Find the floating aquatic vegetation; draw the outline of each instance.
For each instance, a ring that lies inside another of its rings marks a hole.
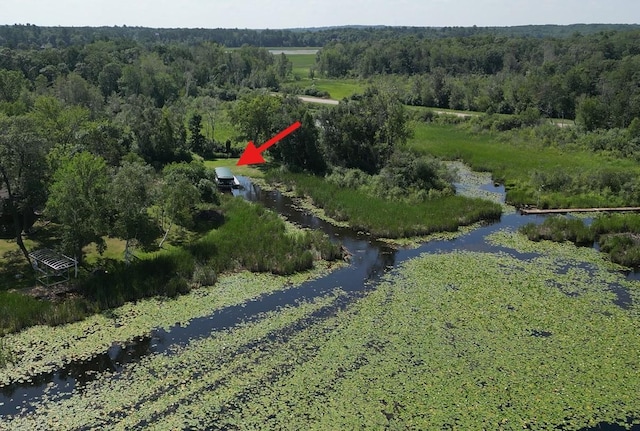
[[[306,280],[326,274],[328,270],[327,263],[317,262],[315,270],[287,277],[242,272],[221,277],[215,286],[201,288],[174,299],[158,298],[151,298],[128,304],[100,314],[91,316],[82,321],[55,327],[40,325],[3,337],[3,343],[11,348],[12,359],[4,368],[0,368],[0,387],[22,380],[27,381],[34,376],[45,374],[56,371],[71,362],[87,360],[106,351],[115,343],[124,343],[147,334],[155,328],[168,329],[177,324],[185,326],[191,319],[212,314],[217,309],[243,303],[260,295],[286,288],[293,288]],[[332,269],[340,266],[334,263]]]
[[[440,429],[548,429],[552,428],[577,429],[603,422],[626,424],[627,418],[640,421],[640,378],[638,374],[640,341],[637,318],[611,304],[607,294],[596,286],[608,281],[599,278],[583,287],[585,295],[572,298],[544,285],[557,269],[540,262],[521,262],[509,256],[477,253],[456,253],[445,255],[428,255],[405,264],[401,270],[338,320],[334,333],[319,349],[318,353],[279,382],[266,388],[259,399],[255,399],[236,416],[245,428],[259,427],[260,420],[269,419],[272,428],[299,429],[312,425],[317,429],[391,428]],[[569,278],[558,282],[584,284],[587,276],[576,281]]]
[[[164,429],[174,429],[178,416],[175,411],[185,408],[205,394],[212,393],[219,402],[213,407],[218,407],[233,399],[239,389],[253,382],[253,376],[263,377],[272,371],[296,360],[287,344],[291,333],[295,334],[295,326],[306,319],[313,321],[314,314],[332,306],[343,294],[338,290],[333,294],[266,314],[257,322],[250,322],[213,334],[207,338],[193,341],[187,346],[175,348],[170,354],[154,355],[144,358],[134,366],[127,367],[117,380],[107,376],[91,382],[68,398],[52,395],[45,398],[36,408],[34,413],[12,418],[6,424],[12,429],[47,429],[53,425],[66,429],[79,427],[119,429],[130,427],[140,427],[159,420],[158,426]],[[206,409],[199,408],[202,413],[206,413]]]
[[[89,428],[220,429],[558,429],[576,430],[603,422],[627,425],[640,422],[640,322],[633,309],[625,310],[612,303],[612,293],[601,286],[625,280],[622,274],[607,270],[607,263],[588,255],[573,255],[566,250],[535,248],[541,255],[525,262],[505,253],[458,252],[446,254],[428,254],[406,262],[366,295],[345,308],[336,305],[342,297],[341,292],[265,314],[262,318],[222,331],[162,355],[153,355],[126,367],[118,379],[101,376],[67,398],[48,397],[30,414],[5,419],[9,429]],[[515,246],[521,242],[517,234],[503,232],[492,237],[494,241]],[[567,295],[561,289],[575,289],[579,295]]]

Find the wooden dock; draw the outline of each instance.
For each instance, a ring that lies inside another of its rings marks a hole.
[[[519,210],[521,214],[527,215],[550,214],[582,213],[599,212],[640,212],[640,207],[616,207],[612,208],[576,208],[554,209],[523,208]]]

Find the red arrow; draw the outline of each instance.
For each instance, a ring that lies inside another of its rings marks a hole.
[[[297,121],[270,139],[257,149],[253,142],[249,141],[244,151],[236,165],[239,166],[243,165],[264,163],[265,161],[261,154],[263,152],[276,143],[300,127],[301,123]]]

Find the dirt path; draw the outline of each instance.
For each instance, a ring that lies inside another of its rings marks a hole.
[[[333,99],[323,98],[308,96],[303,96],[301,95],[297,97],[304,102],[311,103],[316,103],[328,105],[338,105],[340,101]],[[434,113],[440,115],[452,115],[461,118],[465,118],[476,117],[482,115],[482,113],[467,112],[451,111],[437,110],[433,110]],[[561,128],[566,127],[571,127],[573,124],[562,122],[554,122],[552,123]]]

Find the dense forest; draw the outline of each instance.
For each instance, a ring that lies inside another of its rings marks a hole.
[[[608,31],[626,31],[639,28],[639,25],[607,24],[577,24],[564,26],[548,25],[503,27],[398,27],[376,26],[372,27],[356,26],[292,29],[192,29],[184,28],[176,29],[136,27],[43,27],[27,24],[26,25],[0,26],[0,46],[14,48],[67,47],[73,45],[82,45],[101,40],[120,38],[131,39],[143,44],[168,43],[200,44],[204,42],[214,42],[229,47],[239,47],[245,44],[260,47],[321,47],[332,41],[351,42],[367,41],[408,36],[413,36],[420,39],[431,38],[467,37],[482,34],[541,38],[546,37],[566,37],[577,33],[585,35]]]
[[[519,114],[533,107],[544,117],[578,119],[589,130],[628,126],[640,113],[640,101],[637,72],[640,68],[640,31],[633,25],[530,26],[497,28],[398,28],[394,27],[299,30],[177,29],[160,29],[119,27],[91,28],[43,27],[22,25],[0,27],[0,69],[18,71],[35,87],[49,85],[59,76],[75,73],[100,89],[103,95],[152,92],[158,107],[181,91],[194,96],[198,87],[214,86],[218,88],[261,87],[276,89],[287,74],[287,66],[255,47],[322,46],[312,73],[332,78],[356,77],[373,79],[382,77],[397,89],[403,102],[410,105],[510,114]],[[16,85],[11,84],[13,95],[4,94],[4,101],[16,99]],[[154,77],[157,83],[149,83],[150,77],[162,68],[165,73]],[[225,98],[233,97],[233,89],[217,94]],[[239,53],[226,51],[233,47],[244,47]],[[8,80],[17,78],[3,77],[5,88]],[[144,71],[137,75],[132,68]]]
[[[333,77],[357,76],[362,77],[386,76],[400,91],[406,104],[509,114],[522,112],[533,107],[546,117],[573,119],[577,117],[587,129],[626,127],[640,114],[640,31],[626,32],[604,32],[588,36],[576,34],[566,38],[549,38],[513,37],[491,34],[441,39],[420,39],[409,37],[352,43],[330,42],[318,55],[318,71],[323,75]]]

